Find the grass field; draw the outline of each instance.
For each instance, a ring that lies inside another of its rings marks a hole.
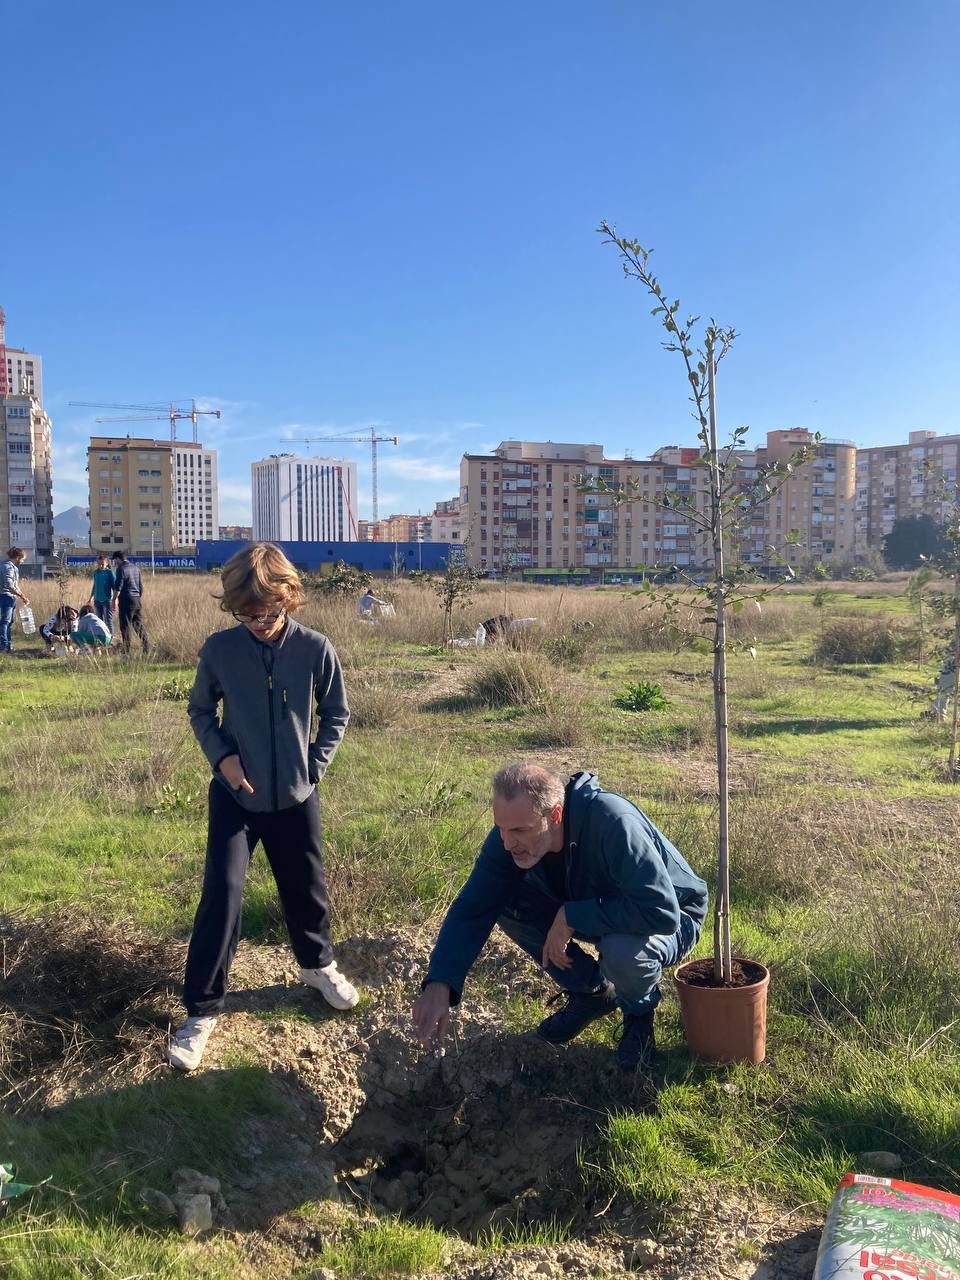
[[[730,658],[734,944],[773,969],[767,1063],[758,1068],[704,1069],[686,1054],[673,1000],[662,1007],[663,1065],[654,1095],[605,1108],[579,1157],[583,1191],[644,1208],[684,1204],[706,1184],[748,1198],[760,1193],[786,1205],[824,1205],[839,1174],[879,1148],[901,1156],[904,1176],[960,1192],[959,891],[960,788],[943,778],[947,728],[920,719],[934,668],[918,669],[903,581],[842,586],[815,605],[816,586],[799,586],[735,616],[735,639],[745,647]],[[522,652],[442,649],[440,608],[429,589],[399,583],[398,616],[373,629],[356,621],[353,603],[310,598],[302,619],[331,635],[344,662],[355,716],[322,789],[329,877],[340,936],[413,925],[429,939],[488,827],[488,778],[506,760],[533,757],[565,772],[584,767],[643,806],[711,883],[716,819],[708,656],[675,648],[637,591],[509,587],[506,610],[545,620]],[[140,930],[176,950],[188,935],[202,872],[207,772],[184,715],[194,656],[206,633],[228,622],[216,609],[216,579],[159,578],[149,583],[144,612],[156,657],[48,660],[30,638],[0,664],[0,905],[9,916]],[[26,1182],[50,1175],[53,1184],[0,1219],[0,1273],[16,1277],[295,1274],[294,1263],[256,1261],[241,1231],[188,1242],[146,1220],[129,1192],[138,1167],[242,1161],[233,1120],[283,1107],[267,1061],[243,1061],[227,1072],[202,1073],[188,1091],[158,1073],[131,1081],[119,1070],[84,1076],[82,1095],[32,1106],[8,1054],[0,1057],[11,1087],[0,1122],[0,1161],[13,1158]],[[383,1218],[377,1237],[343,1228],[318,1262],[346,1276],[437,1270],[444,1246],[434,1230]],[[851,617],[894,631],[897,657],[880,665],[826,665],[811,661],[824,627]],[[245,901],[244,938],[265,945],[284,941],[282,923],[263,858],[253,860]],[[529,999],[502,996],[489,978],[481,987],[511,1033],[535,1026],[543,1011]],[[663,710],[641,714],[617,709],[613,697],[638,679],[657,682],[670,702]],[[504,607],[503,587],[484,586],[455,621],[461,635]],[[31,594],[38,618],[54,607],[53,587],[38,585]]]

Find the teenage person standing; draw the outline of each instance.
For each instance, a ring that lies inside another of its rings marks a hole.
[[[331,945],[329,907],[322,857],[322,834],[317,789],[343,737],[349,717],[342,669],[328,638],[298,623],[293,616],[305,601],[297,572],[276,545],[258,542],[240,551],[223,567],[221,608],[235,617],[238,626],[212,634],[203,645],[188,711],[196,735],[214,773],[209,790],[207,855],[202,893],[188,950],[184,991],[188,1019],[171,1038],[167,1053],[170,1064],[184,1071],[197,1067],[225,1000],[229,971],[239,939],[242,891],[250,856],[261,842],[273,873],[302,982],[317,989],[336,1010],[353,1008],[360,996],[337,966]],[[318,716],[317,733],[310,739],[313,710]]]

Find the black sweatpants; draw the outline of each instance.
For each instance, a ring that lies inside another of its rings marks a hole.
[[[122,650],[129,653],[130,645],[130,630],[134,630],[142,642],[143,653],[147,655],[149,647],[148,638],[142,619],[140,596],[125,597],[121,595],[118,600],[119,626]]]
[[[220,782],[210,781],[208,838],[203,888],[188,950],[183,998],[189,1016],[217,1015],[223,1008],[229,972],[239,940],[243,886],[250,858],[258,842],[262,843],[276,882],[294,954],[301,968],[324,967],[332,958],[329,922],[329,906],[322,860],[322,829],[316,788],[302,804],[276,811],[257,813],[244,810]]]

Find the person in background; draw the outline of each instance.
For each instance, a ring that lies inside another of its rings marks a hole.
[[[19,588],[19,569],[26,557],[25,551],[21,548],[13,546],[8,550],[6,559],[0,562],[0,652],[12,652],[12,627],[14,614],[18,600],[23,607],[29,606],[29,599]]]
[[[141,640],[143,655],[147,656],[149,649],[148,637],[142,620],[141,605],[143,593],[142,578],[138,567],[128,562],[124,552],[118,551],[113,554],[115,569],[114,603],[117,607],[122,651],[128,654],[130,650],[130,630],[134,630]]]
[[[62,605],[39,627],[39,633],[49,648],[53,648],[56,643],[67,643],[70,639],[78,618],[78,611],[74,606]]]
[[[253,850],[261,842],[275,879],[301,981],[317,990],[334,1009],[347,1010],[357,1005],[359,993],[337,967],[331,943],[329,906],[322,856],[322,831],[317,788],[338,748],[350,717],[338,654],[325,636],[298,623],[293,616],[306,600],[300,577],[280,549],[269,543],[256,543],[237,552],[223,567],[221,609],[232,614],[238,625],[212,634],[203,645],[187,713],[214,775],[209,788],[207,853],[202,892],[188,950],[183,996],[188,1017],[168,1042],[167,1060],[180,1071],[197,1068],[224,1004],[230,968],[239,939],[243,883]],[[311,741],[311,723],[316,713],[317,730]]]
[[[113,600],[115,588],[115,575],[107,555],[100,555],[93,576],[88,604],[92,605],[96,614],[112,633],[114,628],[113,619]]]
[[[941,723],[946,721],[948,708],[955,686],[956,658],[951,646],[951,650],[946,654],[936,677],[934,699],[930,713],[933,719]]]
[[[377,597],[368,587],[358,600],[357,607],[358,616],[363,620],[372,621],[389,607],[388,602]]]
[[[77,645],[93,647],[109,647],[112,640],[112,634],[106,622],[94,611],[94,607],[88,603],[81,607],[75,629],[70,633],[70,639]]]

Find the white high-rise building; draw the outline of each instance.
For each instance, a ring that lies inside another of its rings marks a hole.
[[[24,349],[5,346],[5,355],[7,370],[7,386],[10,394],[31,394],[42,404],[43,400],[42,389],[42,359],[40,355],[28,352]]]
[[[302,458],[292,454],[280,454],[252,463],[253,537],[255,541],[357,541],[357,465],[351,460],[320,457]]]
[[[53,554],[53,520],[51,482],[51,422],[36,396],[25,392],[0,397],[0,542],[4,551],[9,545],[23,548],[28,563],[36,563]]]
[[[173,446],[175,526],[176,546],[194,546],[200,540],[218,539],[219,517],[216,451],[198,444],[178,441]]]

